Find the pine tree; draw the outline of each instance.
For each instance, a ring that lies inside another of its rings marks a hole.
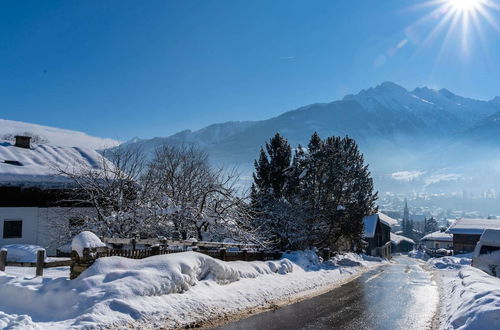
[[[274,197],[278,198],[283,197],[285,186],[286,185],[290,168],[292,155],[291,147],[286,139],[278,133],[275,135],[266,146],[267,153],[269,156],[269,167],[270,171],[269,175],[270,183]]]
[[[258,160],[255,161],[255,172],[253,176],[254,181],[251,189],[252,205],[257,218],[256,225],[262,230],[266,232],[271,245],[284,249],[290,248],[290,237],[294,231],[294,212],[291,211],[292,207],[286,195],[292,191],[291,185],[293,181],[292,156],[291,148],[287,140],[278,133],[266,144],[265,151],[261,148]]]

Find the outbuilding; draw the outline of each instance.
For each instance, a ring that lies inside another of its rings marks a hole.
[[[427,249],[431,249],[435,250],[445,248],[443,249],[451,250],[453,247],[453,235],[444,231],[438,231],[425,235],[420,241]]]
[[[391,250],[393,253],[396,252],[408,252],[414,249],[415,243],[413,240],[404,236],[395,234],[394,233],[390,233],[391,246]]]
[[[367,255],[378,256],[386,258],[391,258],[391,249],[390,236],[391,226],[396,225],[398,221],[380,212],[364,217],[363,221],[364,225],[364,239],[367,243],[366,250]]]
[[[458,219],[450,226],[446,232],[453,235],[453,246],[454,254],[468,253],[473,252],[475,247],[481,236],[486,229],[500,229],[500,219]]]

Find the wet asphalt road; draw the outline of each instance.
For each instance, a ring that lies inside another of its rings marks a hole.
[[[422,268],[418,262],[413,259],[403,256],[392,258],[392,263],[371,270],[356,279],[322,295],[271,311],[255,315],[235,322],[229,323],[215,329],[315,329],[426,329],[431,327],[431,322],[437,307],[438,297],[437,287],[432,279],[431,274]]]

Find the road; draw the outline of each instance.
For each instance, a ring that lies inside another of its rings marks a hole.
[[[391,263],[378,267],[343,285],[325,294],[271,311],[259,314],[215,328],[216,329],[256,329],[260,330],[273,329],[421,329],[430,328],[438,303],[438,289],[430,273],[421,267],[419,262],[405,256],[393,257]]]

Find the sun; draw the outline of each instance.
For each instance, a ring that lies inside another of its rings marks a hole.
[[[469,12],[479,10],[484,5],[485,1],[483,0],[446,0],[447,4],[451,9],[456,11],[459,12]]]
[[[405,29],[410,32],[410,39],[414,32],[419,30],[426,31],[422,39],[417,41],[420,48],[429,48],[437,45],[439,48],[438,60],[444,54],[446,49],[457,49],[464,58],[469,57],[472,53],[478,49],[486,50],[491,42],[487,39],[487,35],[491,36],[491,33],[486,33],[492,30],[500,35],[500,22],[498,14],[500,11],[500,0],[423,0],[420,4],[415,6],[414,9],[430,8],[431,10],[417,21],[409,26]]]

